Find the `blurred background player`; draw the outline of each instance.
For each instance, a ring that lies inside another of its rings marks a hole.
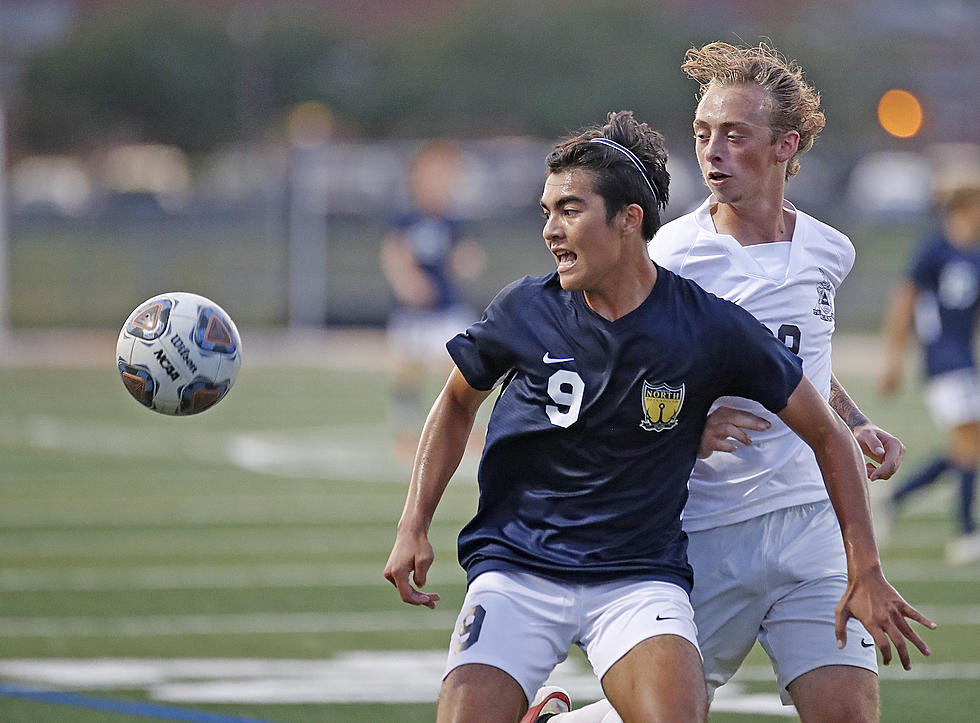
[[[950,562],[963,563],[980,559],[980,541],[973,515],[977,467],[980,460],[980,382],[973,347],[980,305],[980,167],[966,170],[956,169],[937,175],[936,202],[942,217],[941,229],[921,242],[905,280],[895,291],[886,318],[884,333],[888,355],[880,383],[883,394],[894,394],[901,382],[907,334],[913,323],[922,350],[925,376],[924,399],[936,426],[949,432],[948,446],[892,492],[885,517],[890,520],[898,506],[914,491],[928,486],[949,471],[959,479],[958,528],[961,536],[951,541],[946,551]]]
[[[396,306],[389,316],[387,329],[390,351],[395,365],[390,417],[399,454],[410,458],[414,453],[424,415],[423,390],[430,372],[444,373],[451,361],[445,349],[446,341],[474,321],[477,316],[466,301],[459,282],[478,276],[485,258],[479,246],[464,238],[463,221],[454,215],[455,192],[461,180],[462,154],[457,145],[449,140],[439,139],[428,142],[411,159],[407,178],[408,206],[390,219],[390,231],[383,241],[380,253],[381,268],[395,298]]]

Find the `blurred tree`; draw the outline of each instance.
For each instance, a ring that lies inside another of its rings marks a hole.
[[[696,87],[678,70],[686,48],[714,40],[753,44],[765,39],[804,63],[810,79],[825,93],[829,125],[819,145],[844,158],[847,148],[875,139],[874,104],[885,75],[898,86],[910,75],[907,45],[889,43],[890,35],[880,34],[859,43],[847,43],[844,32],[829,27],[840,19],[766,0],[752,0],[751,5],[715,0],[695,15],[687,3],[640,0],[479,0],[449,5],[440,13],[399,14],[398,23],[356,24],[329,13],[336,5],[246,0],[209,3],[170,1],[96,5],[64,41],[39,53],[29,62],[18,102],[10,109],[13,144],[31,151],[66,151],[115,139],[169,142],[194,153],[231,142],[253,142],[280,128],[287,111],[299,102],[320,101],[328,105],[341,130],[364,136],[472,136],[509,133],[554,137],[601,119],[606,111],[628,108],[666,133],[672,148],[682,147],[689,137]],[[886,73],[871,70],[866,58],[886,59]],[[842,37],[829,46],[824,39],[836,33]]]
[[[188,150],[199,150],[235,133],[235,117],[228,112],[233,102],[233,48],[218,16],[167,4],[136,5],[121,13],[117,9],[89,17],[61,43],[39,53],[27,67],[21,97],[12,114],[15,130],[34,150],[55,151],[84,147],[109,139],[151,140],[178,145]]]
[[[387,132],[419,134],[435,123],[441,131],[462,134],[502,132],[536,133],[550,138],[599,120],[606,111],[629,108],[653,125],[688,134],[691,91],[678,69],[691,30],[681,15],[656,3],[625,0],[572,3],[549,0],[532,3],[516,0],[469,3],[445,21],[392,40],[385,70],[381,118]]]

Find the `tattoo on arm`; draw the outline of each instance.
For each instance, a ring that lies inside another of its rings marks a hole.
[[[830,392],[828,401],[831,407],[852,430],[856,427],[868,423],[870,421],[860,410],[847,393],[835,376],[831,375],[831,381]]]

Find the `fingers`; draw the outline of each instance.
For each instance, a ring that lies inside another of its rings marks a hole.
[[[872,479],[878,479],[887,480],[898,470],[904,458],[906,447],[899,439],[879,430],[879,436],[884,447],[884,455]]]
[[[711,413],[707,419],[698,453],[698,458],[705,458],[715,451],[732,452],[738,449],[738,444],[751,445],[752,440],[747,430],[764,431],[771,426],[767,420],[754,414],[728,407],[720,407]]]
[[[428,570],[434,560],[429,555],[422,555],[407,558],[404,563],[394,552],[385,567],[384,576],[395,587],[404,603],[423,606],[433,609],[440,598],[439,594],[423,592],[411,584],[413,579],[417,587],[421,589],[425,584]]]
[[[879,464],[867,466],[869,480],[887,480],[897,471],[903,460],[906,449],[904,444],[896,437],[875,426],[867,424],[854,430],[854,434],[863,453]]]
[[[931,655],[931,650],[909,623],[907,619],[913,620],[923,625],[929,629],[934,629],[937,627],[936,623],[906,603],[903,606],[901,614],[898,618],[897,625],[902,635],[910,641],[923,655],[927,656]]]
[[[896,649],[903,668],[906,670],[911,670],[911,660],[905,638],[895,626],[889,626],[887,633]]]
[[[769,421],[762,417],[745,411],[723,406],[713,411],[709,417],[709,421],[717,420],[720,423],[725,424],[744,429],[749,429],[757,431],[765,431],[771,426]]]
[[[925,656],[931,655],[931,650],[909,623],[908,620],[913,620],[922,624],[930,629],[936,629],[936,623],[903,601],[900,607],[892,613],[890,624],[887,629],[887,634],[891,639],[898,653],[900,659],[905,670],[911,670],[911,660],[906,640],[910,642]]]
[[[851,616],[850,611],[845,607],[838,606],[835,615],[835,634],[837,641],[837,645],[839,649],[843,649],[846,645],[847,639],[847,632],[846,625],[848,620]]]
[[[426,593],[413,587],[410,581],[411,572],[407,569],[403,569],[395,571],[386,568],[384,576],[395,586],[403,602],[414,605],[424,606],[433,609],[440,598],[439,594],[435,593]]]

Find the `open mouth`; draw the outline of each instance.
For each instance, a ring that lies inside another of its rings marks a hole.
[[[560,272],[567,270],[573,266],[577,259],[577,255],[571,252],[564,250],[555,250],[553,252],[557,261],[557,270]]]
[[[707,178],[709,182],[720,182],[725,180],[731,176],[719,171],[712,171],[707,174]]]

